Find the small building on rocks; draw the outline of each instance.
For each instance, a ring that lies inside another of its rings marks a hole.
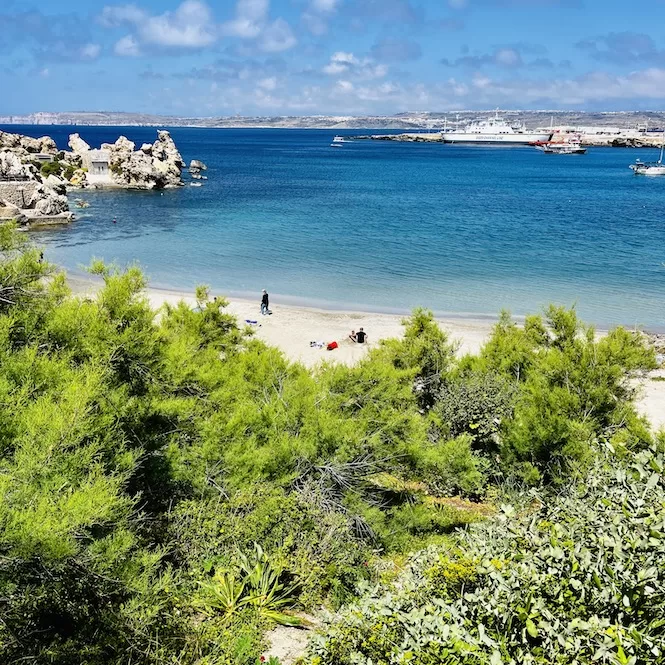
[[[87,181],[91,184],[107,184],[111,181],[110,164],[110,154],[108,150],[93,149],[82,153],[83,167],[87,169]]]

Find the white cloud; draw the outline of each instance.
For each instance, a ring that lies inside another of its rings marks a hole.
[[[89,43],[83,46],[80,51],[81,58],[85,60],[93,60],[99,57],[101,51],[101,47],[99,44]]]
[[[260,35],[268,18],[269,8],[269,0],[238,0],[236,7],[236,18],[223,24],[221,30],[223,34],[236,37],[253,39]]]
[[[242,39],[257,40],[258,47],[261,51],[274,53],[287,50],[295,46],[297,40],[289,24],[282,17],[270,22],[269,17],[269,0],[238,0],[236,7],[236,17],[232,20],[225,23],[221,26],[221,34]]]
[[[131,57],[135,57],[140,55],[140,49],[138,44],[132,35],[127,35],[117,41],[114,47],[114,51],[117,55]]]
[[[370,58],[358,58],[352,53],[348,52],[338,51],[332,55],[328,64],[323,67],[323,73],[333,76],[337,76],[341,74],[348,74],[360,79],[376,79],[385,77],[389,71],[386,65],[377,63]]]
[[[449,84],[449,91],[468,102],[472,102],[475,108],[483,107],[487,108],[497,105],[513,105],[517,99],[523,107],[528,108],[534,105],[544,104],[556,108],[599,106],[623,101],[640,100],[665,100],[665,68],[650,68],[619,76],[603,72],[591,72],[575,78],[564,79],[495,79],[487,76],[477,75],[467,84],[456,82]]]
[[[210,45],[217,40],[217,30],[211,10],[207,4],[201,0],[184,0],[174,12],[168,11],[159,15],[151,15],[135,5],[108,6],[103,9],[101,17],[102,23],[110,28],[129,24],[134,30],[134,41],[156,46],[198,49]]]

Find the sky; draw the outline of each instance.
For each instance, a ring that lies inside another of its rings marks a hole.
[[[497,108],[516,109],[637,110],[665,108],[665,0],[138,0],[118,3],[104,0],[0,0],[0,115],[49,111],[122,111],[184,116],[273,115],[354,115]]]

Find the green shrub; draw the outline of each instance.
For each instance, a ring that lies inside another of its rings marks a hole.
[[[599,450],[614,450],[614,461],[628,464],[653,438],[633,409],[630,376],[654,362],[636,337],[620,329],[597,341],[568,310],[550,310],[548,321],[530,318],[523,331],[504,317],[480,356],[456,360],[455,349],[427,312],[417,311],[407,322],[404,340],[387,341],[356,366],[324,365],[311,372],[255,339],[201,287],[196,310],[182,304],[154,312],[144,295],[145,279],[136,266],[122,272],[95,260],[90,268],[104,283],[95,298],[72,297],[63,280],[10,225],[0,229],[0,564],[0,662],[127,664],[247,665],[256,663],[271,616],[249,601],[233,612],[202,611],[203,590],[215,577],[233,591],[223,573],[233,570],[240,577],[238,552],[248,555],[259,542],[270,566],[261,564],[269,582],[297,586],[288,599],[300,607],[339,606],[354,599],[362,585],[375,580],[390,563],[425,545],[450,543],[460,528],[493,515],[492,506],[449,495],[498,496],[503,491],[490,485],[502,473],[547,483],[579,468],[593,468]],[[401,616],[374,636],[377,655],[402,634]],[[447,564],[429,580],[440,587],[451,575],[469,589],[452,553]],[[637,515],[643,508],[631,494],[625,511]],[[526,535],[524,546],[537,554],[535,536]],[[459,642],[482,638],[465,628]],[[520,574],[510,583],[538,585]],[[416,596],[428,588],[419,582],[412,587]],[[423,650],[435,660],[444,652]]]
[[[47,177],[51,175],[60,176],[63,169],[62,164],[56,160],[51,161],[43,163],[40,167],[40,171],[43,177]]]
[[[665,657],[665,530],[665,457],[655,449],[637,454],[633,464],[618,467],[612,458],[594,466],[583,484],[570,486],[556,495],[542,495],[532,492],[523,496],[524,508],[519,514],[506,507],[502,515],[461,535],[455,548],[431,548],[418,555],[404,573],[388,585],[373,587],[359,602],[334,617],[312,644],[310,662],[319,665],[346,663],[445,663],[496,665],[503,663],[657,664]]]
[[[478,373],[470,372],[449,379],[442,387],[434,408],[434,414],[439,424],[437,437],[457,437],[464,434],[470,437],[476,450],[495,452],[499,447],[501,426],[512,416],[517,389],[516,384],[503,376],[490,373]]]
[[[630,378],[636,374],[656,366],[654,352],[646,348],[640,335],[618,328],[598,339],[593,328],[582,325],[574,311],[551,306],[544,321],[539,317],[528,317],[524,328],[518,328],[505,314],[479,356],[464,360],[465,368],[481,372],[492,372],[518,383],[511,417],[502,419],[498,444],[502,469],[508,474],[557,482],[565,481],[569,474],[584,471],[592,462],[598,444],[612,439],[620,429],[629,432],[624,443],[637,449],[649,443],[649,434],[640,425],[632,402],[635,391]]]

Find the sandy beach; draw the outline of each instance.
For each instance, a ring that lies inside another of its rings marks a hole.
[[[257,321],[256,336],[267,344],[277,347],[291,360],[312,368],[325,360],[350,365],[356,363],[381,340],[401,336],[403,315],[327,310],[283,304],[271,298],[272,315],[260,315],[260,293],[255,301],[237,298],[229,299],[227,311],[236,316],[241,324],[248,320]],[[453,319],[437,318],[437,322],[459,345],[459,353],[477,353],[490,335],[494,322],[487,320],[460,318]],[[665,428],[665,369],[659,369],[649,374],[640,386],[639,411],[649,419],[654,429]],[[149,288],[146,294],[153,308],[159,309],[166,303],[175,304],[182,299],[193,307],[196,302],[192,294],[172,290]],[[89,279],[69,278],[70,285],[75,293],[92,295],[99,287],[99,283]],[[351,331],[362,327],[368,335],[368,343],[362,345],[352,342],[348,337]],[[339,348],[332,351],[310,346],[311,341],[327,343],[337,341]]]

